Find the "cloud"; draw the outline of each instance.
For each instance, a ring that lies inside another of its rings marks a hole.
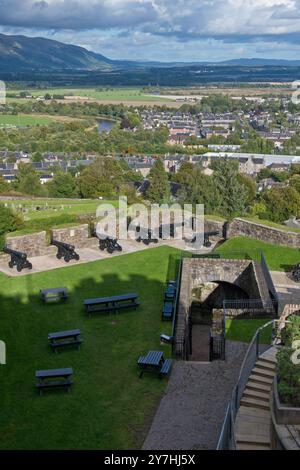
[[[73,42],[98,51],[101,47],[115,55],[117,47],[126,54],[125,43],[132,58],[153,52],[150,58],[158,58],[168,47],[172,56],[176,48],[182,55],[190,56],[196,54],[187,48],[186,43],[195,51],[196,45],[209,47],[212,52],[230,50],[243,51],[248,55],[256,51],[267,50],[274,44],[277,54],[281,46],[284,51],[289,43],[294,48],[292,54],[299,50],[296,45],[300,43],[300,0],[0,0],[0,24],[2,31],[30,31],[32,35],[52,36],[66,42]]]

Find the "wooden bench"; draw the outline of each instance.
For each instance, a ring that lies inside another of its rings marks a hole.
[[[164,302],[162,314],[162,320],[170,320],[173,318],[174,310],[174,302],[172,301],[167,301],[165,300]]]
[[[10,247],[4,247],[3,250],[5,253],[10,255],[11,259],[8,264],[11,269],[15,266],[16,266],[18,272],[20,272],[24,269],[32,269],[32,263],[29,262],[27,258],[27,254],[22,252],[17,251],[9,248]]]
[[[141,304],[137,301],[138,297],[138,294],[133,293],[127,294],[117,296],[100,298],[90,299],[84,301],[84,305],[87,313],[88,313],[90,317],[92,313],[97,313],[116,312],[123,309],[135,309]]]
[[[68,292],[67,288],[63,287],[60,288],[42,289],[40,291],[42,299],[45,303],[58,301],[62,300],[66,300],[68,297]]]
[[[172,366],[173,362],[172,359],[166,359],[163,364],[159,373],[159,376],[160,378],[166,376],[170,373]]]
[[[175,337],[171,336],[165,334],[161,334],[160,337],[160,339],[161,343],[172,344],[173,344],[174,340],[174,338]]]
[[[73,346],[77,346],[79,350],[82,343],[82,340],[80,336],[82,332],[78,329],[74,329],[76,330],[70,330],[68,331],[51,333],[48,335],[48,339],[52,348],[54,352],[57,352],[57,348],[61,348]]]
[[[39,391],[40,395],[42,395],[43,389],[65,388],[68,392],[73,383],[72,378],[73,372],[73,368],[63,368],[65,369],[60,369],[44,370],[36,371],[36,377],[38,380],[36,387]]]

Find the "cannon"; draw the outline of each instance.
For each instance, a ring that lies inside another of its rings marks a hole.
[[[221,233],[217,231],[213,231],[211,232],[204,232],[204,241],[203,246],[207,248],[209,248],[213,245],[212,244],[210,240],[210,237],[215,236],[219,236],[220,234]],[[187,240],[187,242],[192,244],[196,242],[196,236],[194,236],[194,238],[190,240]]]
[[[145,230],[147,229],[140,228],[138,231],[140,235],[139,236],[136,240],[138,243],[142,242],[146,245],[150,245],[152,243],[156,244],[158,243],[158,239],[153,237],[153,233],[151,229]]]
[[[292,270],[292,277],[295,282],[300,282],[300,263],[298,263]]]
[[[75,246],[55,240],[52,240],[51,244],[57,247],[58,249],[56,256],[58,260],[59,259],[64,258],[64,261],[68,263],[69,262],[73,259],[77,261],[80,259],[79,253],[78,255],[75,250]]]
[[[18,272],[20,272],[24,269],[32,269],[32,263],[30,263],[27,259],[27,254],[25,253],[14,250],[7,247],[5,247],[3,251],[11,256],[11,259],[8,264],[11,269],[15,266],[16,266]]]
[[[123,249],[121,245],[119,244],[117,239],[111,237],[108,237],[99,239],[99,248],[101,251],[108,250],[106,251],[110,254],[112,254],[115,252],[122,252]]]

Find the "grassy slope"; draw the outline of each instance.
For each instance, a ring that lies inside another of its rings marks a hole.
[[[227,241],[216,250],[217,252],[224,253],[232,251],[239,251],[244,252],[256,250],[263,251],[270,269],[276,271],[283,271],[288,270],[295,264],[300,262],[300,251],[296,249],[269,244],[255,240],[250,239],[243,237],[237,237]]]
[[[0,114],[0,127],[3,126],[28,126],[41,125],[45,125],[49,124],[53,122],[53,119],[48,118],[44,116],[30,115],[4,115]]]
[[[86,97],[98,100],[117,100],[121,100],[128,101],[126,100],[137,101],[148,101],[150,102],[155,101],[159,102],[162,101],[166,101],[166,99],[162,99],[158,96],[150,96],[146,94],[142,93],[141,88],[120,88],[106,89],[103,86],[103,92],[96,89],[90,88],[58,88],[39,90],[30,90],[31,96],[43,96],[47,93],[61,95],[65,95]],[[102,87],[99,87],[100,90]]]
[[[164,349],[166,356],[170,355],[170,346],[160,346],[159,336],[162,331],[170,333],[170,324],[162,324],[161,318],[164,284],[168,275],[174,277],[174,263],[170,266],[170,255],[179,255],[176,250],[162,247],[131,255],[127,255],[86,265],[81,265],[18,278],[1,277],[1,314],[0,323],[1,339],[6,342],[8,354],[7,365],[1,367],[0,384],[1,396],[0,449],[123,449],[140,447],[147,431],[144,422],[148,422],[166,386],[166,380],[160,381],[151,375],[139,380],[136,363],[138,356],[150,349]],[[124,312],[116,316],[97,316],[88,320],[83,310],[82,301],[87,298],[124,293],[133,291],[139,293],[142,304],[137,311]],[[34,386],[35,381],[34,374],[37,369],[66,367],[74,367],[74,386],[71,393],[55,392],[39,397]],[[71,350],[55,355],[48,349],[47,336],[49,332],[80,327],[85,341],[80,352]],[[39,296],[39,288],[66,286],[70,289],[70,298],[65,305],[42,305]]]

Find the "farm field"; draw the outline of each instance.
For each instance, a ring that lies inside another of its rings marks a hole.
[[[175,277],[175,258],[179,256],[178,250],[162,247],[89,264],[74,266],[20,278],[10,278],[0,275],[1,317],[0,321],[1,339],[7,344],[7,365],[1,369],[0,383],[1,391],[1,449],[133,449],[140,448],[147,433],[154,412],[165,389],[167,382],[149,374],[140,379],[137,364],[138,357],[150,350],[163,350],[166,357],[171,355],[170,345],[160,345],[160,335],[162,331],[171,334],[171,323],[161,323],[161,312],[166,279]],[[139,294],[141,305],[136,311],[125,311],[116,315],[98,315],[88,318],[83,307],[83,301],[87,298],[115,295],[134,291]],[[35,388],[35,370],[72,367],[74,371],[74,386],[69,394],[63,391],[46,392],[40,397]],[[84,341],[81,350],[68,350],[55,355],[48,346],[47,333],[80,328]],[[44,305],[40,299],[39,289],[66,286],[69,290],[70,296],[66,303]]]
[[[0,128],[3,127],[17,126],[20,127],[42,125],[47,125],[52,123],[54,119],[52,118],[40,115],[41,116],[35,115],[27,115],[23,114],[17,115],[6,115],[0,114]]]
[[[43,96],[47,93],[51,94],[64,95],[71,100],[74,97],[80,97],[103,101],[156,101],[158,102],[167,100],[162,99],[158,96],[153,96],[143,93],[141,88],[101,88],[97,89],[93,88],[51,88],[53,89],[28,90],[30,94],[35,97]]]

